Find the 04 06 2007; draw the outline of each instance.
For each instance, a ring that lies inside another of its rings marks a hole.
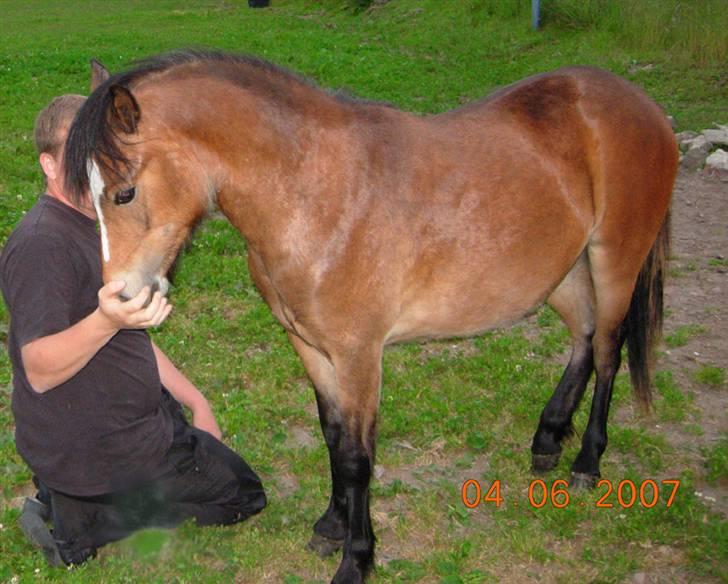
[[[593,505],[598,508],[629,508],[636,506],[649,509],[663,504],[667,509],[673,504],[680,485],[680,479],[665,479],[658,481],[651,479],[646,479],[638,483],[628,479],[615,483],[607,479],[597,481],[596,490],[603,490]],[[584,507],[588,504],[584,501],[572,502],[567,481],[559,479],[550,484],[540,478],[530,481],[526,496],[526,504],[533,508],[541,508],[549,505],[555,508],[564,508],[573,504]],[[483,483],[474,479],[468,479],[461,486],[461,501],[467,508],[474,509],[482,505],[493,504],[498,508],[504,503],[504,498],[501,494],[501,483],[499,479]],[[518,507],[518,500],[514,500],[513,505]]]

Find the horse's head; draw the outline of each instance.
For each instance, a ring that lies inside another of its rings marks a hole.
[[[134,80],[127,75],[119,75],[105,79],[101,74],[91,84],[97,86],[76,117],[70,131],[65,153],[66,182],[71,195],[78,201],[90,196],[97,212],[100,228],[104,281],[120,280],[127,283],[121,295],[126,298],[134,297],[145,285],[166,294],[168,287],[166,274],[188,235],[207,209],[209,185],[201,166],[186,148],[186,142],[180,134],[173,131],[164,115],[160,100],[151,92],[135,91],[136,97],[129,88]]]

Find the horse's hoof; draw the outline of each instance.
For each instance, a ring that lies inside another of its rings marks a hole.
[[[556,453],[554,454],[532,454],[532,469],[534,472],[541,473],[549,471],[556,467],[560,458],[560,453]]]
[[[314,533],[307,545],[307,549],[314,552],[322,558],[328,557],[336,552],[343,547],[344,541],[343,539],[339,540],[330,539],[318,534]]]
[[[361,584],[365,581],[368,570],[361,571],[351,559],[344,559],[332,580],[330,584]]]
[[[599,478],[599,475],[593,475],[585,473],[577,472],[572,472],[572,478],[571,482],[570,487],[577,490],[589,490],[594,488]]]

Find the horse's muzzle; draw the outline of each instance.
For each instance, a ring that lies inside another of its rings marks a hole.
[[[148,306],[155,292],[159,291],[164,297],[169,289],[169,283],[166,277],[155,275],[150,279],[136,277],[136,278],[126,275],[126,277],[119,277],[114,279],[125,281],[127,285],[119,294],[120,299],[125,302],[130,300],[138,295],[145,285],[150,287],[150,293],[149,297],[143,307]]]

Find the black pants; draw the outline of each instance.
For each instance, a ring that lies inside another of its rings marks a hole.
[[[153,479],[133,488],[95,497],[77,497],[47,489],[40,483],[39,499],[50,497],[54,538],[58,545],[61,556],[66,563],[78,564],[95,555],[97,549],[105,544],[119,540],[142,528],[153,527],[174,527],[186,519],[194,518],[198,525],[229,525],[243,520],[261,511],[266,506],[266,497],[259,478],[239,455],[209,434],[190,426],[186,421],[178,403],[165,392],[165,406],[171,410],[175,421],[173,442]]]

